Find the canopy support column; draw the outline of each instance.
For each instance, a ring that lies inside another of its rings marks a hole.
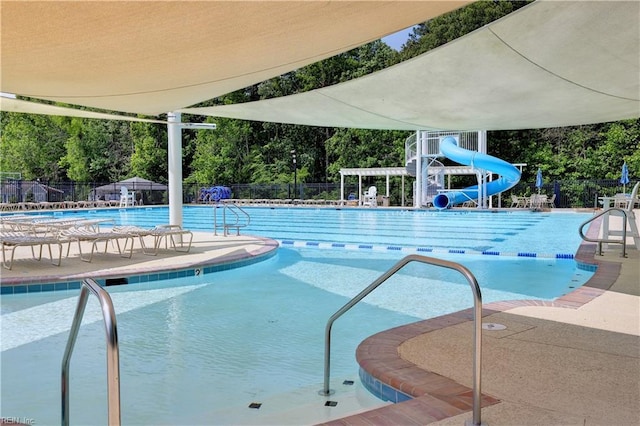
[[[181,114],[174,112],[168,112],[168,168],[169,210],[169,224],[183,226],[183,217],[182,213],[183,203],[182,172],[182,135]]]
[[[422,167],[422,147],[421,132],[416,130],[416,176],[414,196],[414,208],[418,209],[422,207]]]

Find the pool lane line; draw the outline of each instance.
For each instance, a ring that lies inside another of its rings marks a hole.
[[[288,239],[280,240],[275,239],[279,245],[284,247],[305,248],[332,249],[355,250],[361,250],[381,252],[421,253],[469,254],[474,255],[517,257],[536,258],[575,259],[574,254],[568,253],[547,253],[525,252],[504,252],[492,250],[481,251],[468,249],[457,249],[453,248],[449,249],[425,247],[411,247],[392,245],[378,245],[370,244],[326,242],[295,240]]]

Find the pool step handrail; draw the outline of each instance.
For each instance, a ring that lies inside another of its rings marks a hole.
[[[236,204],[227,200],[220,200],[223,207],[222,224],[223,233],[224,237],[229,235],[229,230],[235,228],[236,232],[239,236],[240,228],[244,228],[250,226],[250,216],[246,211]],[[218,203],[214,207],[214,235],[218,236],[218,226],[219,228],[217,213]],[[227,214],[232,218],[228,223],[227,218]]]
[[[71,356],[73,351],[88,299],[90,294],[94,294],[99,300],[105,326],[107,347],[107,378],[108,410],[108,425],[121,425],[120,396],[119,351],[115,310],[112,301],[108,293],[94,279],[85,279],[81,284],[81,289],[79,298],[62,362],[61,385],[62,406],[61,425],[69,426],[70,415],[69,410],[69,369]]]
[[[626,242],[627,228],[628,214],[626,210],[618,207],[611,207],[599,213],[582,223],[579,228],[579,234],[582,240],[589,242],[596,242],[598,245],[598,254],[603,256],[602,247],[602,243],[611,244],[622,244],[622,257],[626,257]],[[600,238],[594,239],[586,236],[583,231],[584,227],[601,216],[608,215],[612,211],[617,211],[621,212],[624,218],[623,223],[622,238],[621,240],[615,239],[613,240],[605,238]]]
[[[481,371],[482,351],[481,347],[482,341],[482,297],[480,288],[474,275],[463,265],[453,262],[421,255],[413,254],[403,258],[353,298],[329,318],[325,331],[324,383],[323,389],[319,391],[320,395],[327,396],[335,393],[329,388],[330,374],[331,330],[334,322],[345,313],[410,262],[418,262],[459,271],[468,281],[474,296],[474,350],[473,373],[473,412],[472,425],[481,425]]]

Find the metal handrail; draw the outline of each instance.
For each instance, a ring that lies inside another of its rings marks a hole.
[[[99,299],[105,325],[107,348],[108,419],[108,425],[121,425],[119,366],[119,353],[115,312],[112,301],[108,293],[93,279],[87,279],[82,282],[81,291],[62,362],[62,390],[62,425],[69,426],[69,367],[71,357],[90,292]]]
[[[611,207],[597,214],[591,218],[581,224],[579,228],[579,234],[582,240],[589,242],[596,242],[598,245],[598,254],[603,256],[602,247],[603,243],[611,244],[615,243],[618,244],[622,244],[622,257],[626,257],[626,244],[627,222],[628,218],[626,210],[621,208],[615,207]],[[622,213],[624,217],[623,223],[623,227],[622,240],[594,239],[586,237],[583,232],[583,228],[588,224],[600,217],[609,213],[614,210]]]
[[[231,202],[223,201],[223,221],[222,225],[223,229],[223,235],[226,236],[228,235],[228,229],[235,227],[237,231],[238,236],[240,227],[245,227],[249,226],[250,222],[250,215],[243,209],[236,204]],[[217,231],[218,226],[217,219],[217,209],[218,205],[214,205],[214,235],[218,236]],[[232,213],[235,217],[235,223],[227,223],[226,218],[226,214],[227,210]],[[240,224],[240,216],[238,213],[238,211],[242,213],[246,219],[246,223]]]
[[[481,351],[482,325],[481,321],[482,315],[482,298],[480,288],[474,275],[465,267],[457,263],[420,255],[410,255],[403,258],[331,316],[327,323],[325,331],[324,383],[323,389],[319,391],[319,395],[330,395],[334,392],[329,388],[330,374],[330,359],[331,329],[334,322],[341,316],[388,279],[409,263],[414,261],[442,267],[458,271],[467,279],[474,295],[474,351],[473,374],[473,425],[481,425]]]

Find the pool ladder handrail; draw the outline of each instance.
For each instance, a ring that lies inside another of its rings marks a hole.
[[[627,224],[628,216],[626,210],[618,207],[610,207],[587,220],[580,225],[579,230],[579,234],[582,240],[589,242],[596,242],[598,245],[598,254],[602,256],[603,255],[602,248],[602,243],[611,244],[622,244],[622,257],[626,257],[626,244]],[[623,221],[622,240],[612,240],[603,238],[593,239],[584,235],[583,230],[584,227],[596,219],[606,214],[609,214],[613,210],[622,212],[624,219]]]
[[[107,347],[107,382],[108,404],[108,425],[121,425],[119,366],[119,353],[116,318],[115,312],[112,301],[108,293],[94,279],[86,279],[82,281],[80,294],[63,358],[61,379],[62,383],[61,391],[62,401],[62,408],[61,425],[69,426],[69,367],[71,357],[90,292],[99,299],[105,325]]]
[[[410,262],[418,262],[450,269],[460,272],[466,278],[470,285],[474,296],[474,345],[473,378],[473,416],[471,425],[481,425],[481,399],[482,323],[482,300],[481,291],[475,276],[463,265],[453,262],[421,255],[413,254],[403,258],[331,316],[327,323],[325,331],[324,383],[323,389],[318,392],[320,395],[327,396],[335,393],[329,388],[330,376],[331,328],[335,321],[379,286]]]
[[[250,224],[250,215],[243,209],[235,203],[225,200],[221,200],[221,204],[223,205],[223,217],[222,221],[223,235],[228,237],[230,228],[236,228],[236,235],[239,235],[240,228],[248,227]],[[218,224],[217,219],[217,212],[218,204],[214,204],[214,235],[217,235]],[[227,223],[227,210],[235,216],[235,223]],[[241,222],[241,215],[247,221],[242,223]]]

